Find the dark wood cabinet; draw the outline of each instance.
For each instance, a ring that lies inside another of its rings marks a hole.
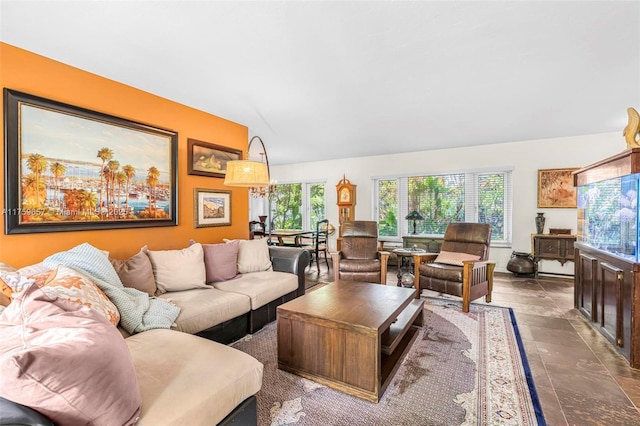
[[[614,345],[618,352],[628,359],[632,368],[640,368],[640,313],[637,307],[640,302],[640,265],[591,247],[581,243],[576,243],[576,258],[574,294],[575,307],[583,314],[602,335]]]
[[[532,249],[536,278],[538,273],[538,264],[539,260],[554,260],[558,261],[563,265],[568,261],[574,261],[574,244],[576,240],[576,235],[554,234],[532,234]]]

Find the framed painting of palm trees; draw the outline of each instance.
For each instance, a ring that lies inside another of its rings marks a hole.
[[[177,150],[178,136],[176,132],[4,88],[5,156],[5,233],[10,234],[160,226],[173,226],[177,224]]]

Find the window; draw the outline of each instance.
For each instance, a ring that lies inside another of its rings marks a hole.
[[[375,212],[379,225],[380,239],[399,240],[401,236],[413,231],[408,221],[404,219],[409,213],[415,210],[424,216],[424,220],[417,221],[416,234],[443,235],[449,222],[478,222],[492,224],[492,245],[508,245],[511,241],[511,170],[505,170],[480,172],[468,172],[434,175],[387,177],[374,179],[375,197]]]
[[[378,195],[377,200],[378,201],[377,218],[379,225],[379,236],[399,236],[398,221],[398,179],[381,179],[377,181],[377,191]]]
[[[271,206],[272,212],[272,221],[275,229],[304,229],[315,230],[316,226],[316,222],[325,218],[325,186],[324,182],[304,182],[296,183],[278,184],[272,198]]]

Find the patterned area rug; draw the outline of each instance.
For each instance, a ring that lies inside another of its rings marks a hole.
[[[271,323],[262,330],[235,343],[234,347],[252,355],[265,365],[262,390],[258,394],[258,425],[389,425],[515,425],[545,425],[512,312],[506,308],[472,304],[469,314],[462,313],[460,302],[425,297],[424,325],[408,354],[377,405],[277,369],[276,323]]]

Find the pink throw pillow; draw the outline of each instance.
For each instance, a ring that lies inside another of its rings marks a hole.
[[[60,298],[49,298],[35,283],[16,296],[0,316],[0,372],[0,396],[38,411],[56,424],[91,424],[96,426],[127,425],[135,424],[140,414],[142,401],[130,352],[120,332],[101,315],[88,307]]]
[[[239,248],[239,241],[235,240],[227,243],[213,244],[202,244],[204,252],[204,258],[206,273],[206,282],[209,283],[225,281],[235,278],[238,274],[237,263]],[[189,242],[193,244],[196,242],[192,240]]]
[[[134,288],[140,291],[145,292],[151,297],[155,296],[157,289],[152,265],[146,252],[147,248],[145,245],[137,254],[125,260],[121,260],[110,258],[108,259],[116,271],[123,285],[129,288]]]

